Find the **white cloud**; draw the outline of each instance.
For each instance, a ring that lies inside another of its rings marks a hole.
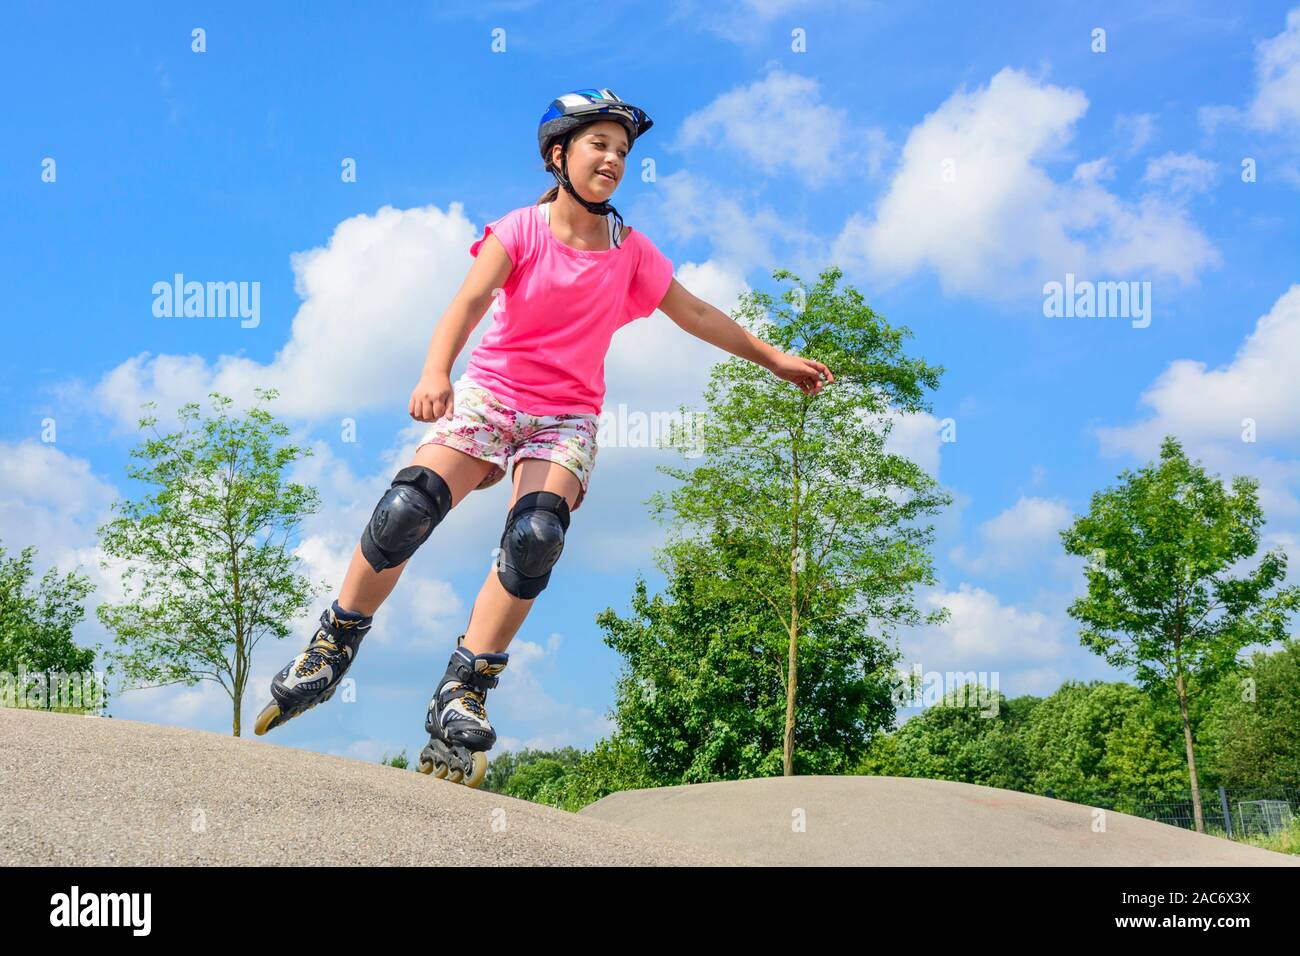
[[[658,203],[654,216],[655,234],[682,243],[703,239],[709,244],[709,262],[725,272],[743,274],[755,268],[768,272],[778,267],[784,267],[807,278],[812,278],[812,269],[825,266],[825,242],[814,233],[802,228],[787,215],[768,206],[749,212],[739,199],[724,187],[684,171],[660,178],[656,191]],[[773,248],[780,244],[779,255]]]
[[[1101,453],[1111,456],[1129,454],[1145,462],[1157,461],[1161,442],[1166,435],[1177,436],[1189,458],[1200,462],[1208,473],[1219,475],[1227,490],[1234,475],[1245,474],[1258,480],[1258,501],[1268,522],[1300,520],[1300,459],[1289,457],[1300,429],[1296,408],[1300,406],[1300,284],[1293,284],[1257,322],[1230,361],[1213,369],[1200,360],[1175,359],[1140,396],[1141,403],[1151,409],[1150,417],[1130,425],[1096,428]],[[1264,449],[1281,445],[1283,457],[1270,456]],[[1248,441],[1247,420],[1253,423],[1254,441]]]
[[[99,410],[115,419],[120,430],[134,429],[140,419],[148,415],[156,416],[163,428],[175,424],[177,408],[189,402],[199,402],[203,412],[210,410],[207,395],[211,389],[228,387],[229,377],[226,373],[232,362],[243,361],[227,356],[218,357],[215,374],[200,355],[159,355],[151,360],[145,352],[119,364],[104,375],[94,389],[86,405]],[[245,404],[247,397],[237,390],[230,393],[240,408]],[[151,400],[159,407],[152,411],[140,407]],[[70,396],[76,391],[68,390]]]
[[[1218,105],[1200,107],[1198,111],[1198,122],[1210,134],[1215,133],[1220,126],[1230,124],[1242,122],[1243,112],[1234,107]]]
[[[901,456],[914,462],[934,479],[938,480],[943,446],[941,431],[943,425],[942,420],[927,412],[890,415],[893,423],[885,442],[885,452]]]
[[[885,163],[893,157],[897,151],[897,145],[892,142],[881,127],[870,127],[861,134],[865,151],[864,157],[868,179],[874,180],[879,174]]]
[[[1074,171],[1072,179],[1077,182],[1088,184],[1114,179],[1115,171],[1111,162],[1107,156],[1095,160],[1079,164]]]
[[[903,149],[901,163],[872,218],[852,215],[834,244],[833,259],[847,265],[861,263],[880,281],[898,281],[923,268],[934,269],[945,292],[1007,298],[1041,295],[1042,284],[1067,272],[1098,278],[1162,272],[1190,283],[1202,269],[1218,262],[1218,254],[1177,205],[1148,194],[1135,203],[1126,202],[1099,186],[1096,166],[1080,178],[1057,182],[1044,165],[1065,155],[1076,125],[1088,107],[1082,92],[1037,82],[1022,72],[1006,68],[994,76],[987,86],[971,92],[958,91],[912,130]]]
[[[1285,31],[1257,45],[1256,52],[1256,94],[1248,109],[1248,121],[1252,128],[1270,132],[1285,128],[1300,133],[1300,7],[1288,12]]]
[[[1290,586],[1300,583],[1300,535],[1293,531],[1267,531],[1261,534],[1260,552],[1266,552],[1275,548],[1279,548],[1286,553],[1288,560],[1287,574],[1280,584],[1284,586]]]
[[[326,246],[291,255],[296,290],[303,300],[292,322],[290,339],[268,364],[225,353],[210,363],[199,355],[135,355],[106,374],[93,390],[93,402],[133,432],[144,400],[157,400],[160,423],[173,423],[176,406],[196,400],[206,409],[208,391],[219,391],[234,398],[237,411],[254,402],[253,386],[276,387],[281,395],[273,407],[278,414],[314,422],[335,415],[356,415],[371,409],[404,408],[421,369],[434,328],[460,286],[471,261],[467,249],[480,232],[463,214],[462,203],[453,202],[446,213],[434,206],[400,210],[386,205],[373,215],[359,214],[339,223]],[[471,335],[465,355],[487,329],[482,321]],[[276,323],[262,322],[257,329],[275,329]],[[241,330],[232,334],[255,335],[256,330]]]
[[[688,150],[702,143],[715,145],[733,155],[738,153],[769,176],[791,170],[813,188],[840,185],[863,169],[874,176],[890,146],[881,129],[854,130],[849,111],[825,102],[818,81],[774,68],[763,80],[724,93],[683,120],[675,146]]]
[[[1240,125],[1261,132],[1288,134],[1293,137],[1300,132],[1300,7],[1289,10],[1284,31],[1255,45],[1255,87],[1253,99],[1243,108],[1226,105],[1206,105],[1199,110],[1199,121],[1211,134],[1224,124]]]
[[[923,596],[923,601],[933,609],[948,607],[951,613],[950,620],[942,624],[928,626],[903,636],[900,648],[907,666],[918,660],[924,670],[988,670],[1006,661],[1044,661],[1060,657],[1067,650],[1062,641],[1062,620],[1040,612],[1002,604],[995,594],[963,582],[956,591],[933,590]]]
[[[1277,299],[1269,313],[1261,317],[1229,363],[1209,370],[1205,362],[1191,359],[1175,359],[1141,396],[1141,402],[1154,411],[1147,420],[1131,425],[1097,429],[1104,453],[1113,454],[1123,450],[1142,457],[1157,449],[1164,434],[1174,434],[1184,441],[1200,439],[1240,442],[1245,418],[1255,421],[1258,439],[1263,442],[1293,439],[1300,433],[1300,417],[1295,413],[1300,404],[1300,284],[1294,284]]]
[[[1153,138],[1155,130],[1155,115],[1148,113],[1141,114],[1123,114],[1116,117],[1114,129],[1117,136],[1127,141],[1123,148],[1123,154],[1127,157],[1132,157],[1142,150]]]
[[[1057,668],[1039,667],[1014,671],[1014,691],[1007,686],[998,688],[1008,697],[1015,697],[1025,694],[1030,694],[1041,697],[1049,696],[1059,689],[1064,682],[1065,676]],[[1012,681],[1006,681],[1009,686]]]
[[[117,717],[182,726],[205,726],[227,734],[231,731],[233,722],[233,706],[229,694],[214,680],[200,680],[194,687],[175,685],[134,689],[119,692],[110,700],[109,711]],[[250,680],[243,703],[260,709],[264,702],[261,698],[272,672],[261,682]],[[241,715],[241,735],[252,735],[252,724],[246,715]]]
[[[94,583],[103,583],[89,550],[95,544],[95,528],[112,517],[110,506],[117,493],[115,487],[96,476],[86,460],[65,453],[53,444],[27,440],[16,443],[0,442],[0,541],[11,558],[28,545],[37,548],[33,561],[34,578],[39,579],[44,568],[55,567],[63,574],[77,566]]]
[[[968,555],[964,547],[958,545],[949,553],[952,561],[971,573],[987,573],[1019,567],[1032,560],[1041,561],[1058,555],[1061,549],[1057,532],[1071,522],[1072,512],[1064,503],[1042,498],[1021,496],[1016,503],[979,527],[980,553]]]
[[[1148,162],[1143,178],[1143,182],[1166,185],[1172,194],[1182,194],[1207,191],[1217,178],[1219,170],[1217,164],[1200,158],[1190,153],[1177,154],[1169,152]]]

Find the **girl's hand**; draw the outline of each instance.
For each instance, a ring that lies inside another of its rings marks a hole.
[[[425,422],[432,422],[444,416],[451,417],[454,409],[454,391],[447,374],[426,374],[420,379],[412,393],[409,405],[409,413],[414,420]]]
[[[770,369],[777,376],[795,384],[808,395],[816,395],[824,385],[835,382],[832,372],[821,362],[779,352]],[[821,377],[824,373],[828,381],[824,383]]]

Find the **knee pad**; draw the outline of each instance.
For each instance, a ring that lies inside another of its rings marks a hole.
[[[501,544],[497,571],[499,580],[506,591],[516,597],[527,599],[535,598],[548,584],[551,570],[561,554],[570,516],[566,499],[559,494],[548,492],[532,492],[521,497],[509,513]]]
[[[451,509],[452,499],[450,488],[437,473],[424,466],[410,466],[399,471],[388,489],[378,503],[362,535],[361,546],[364,557],[376,572],[399,565],[414,553]]]

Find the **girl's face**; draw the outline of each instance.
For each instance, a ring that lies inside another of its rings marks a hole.
[[[622,125],[613,121],[602,121],[583,128],[571,143],[567,162],[570,178],[575,187],[595,197],[594,201],[599,202],[611,196],[621,180],[628,151],[628,136]]]

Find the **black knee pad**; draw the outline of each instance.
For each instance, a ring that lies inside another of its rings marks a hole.
[[[378,503],[362,535],[361,546],[364,557],[376,572],[399,565],[414,553],[451,509],[452,499],[450,488],[437,473],[424,466],[410,466],[399,471],[388,489]]]
[[[497,571],[499,579],[505,590],[517,598],[534,599],[548,584],[551,570],[563,550],[564,537],[570,522],[569,508],[563,496],[549,492],[532,492],[521,497],[509,513],[501,544]]]

